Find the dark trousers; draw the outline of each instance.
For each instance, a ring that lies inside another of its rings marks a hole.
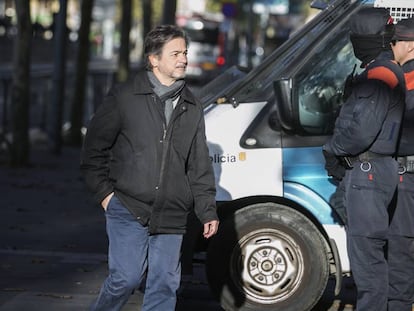
[[[414,174],[406,174],[400,176],[398,187],[396,200],[390,209],[391,215],[391,220],[388,239],[388,255],[389,277],[388,311],[411,311],[414,300]]]
[[[182,234],[170,234],[148,235],[147,227],[143,227],[115,196],[113,196],[106,211],[107,232],[109,243],[108,257],[109,273],[91,310],[110,311],[121,310],[135,289],[138,288],[146,275],[146,283],[142,311],[175,311],[176,299],[176,293],[180,283],[181,268],[180,263],[180,251],[182,240]]]
[[[352,273],[357,289],[357,311],[387,311],[389,275],[389,269],[386,250],[388,241],[389,225],[389,213],[388,209],[398,186],[397,162],[391,158],[379,158],[361,165],[357,161],[352,170],[348,170],[342,182],[341,189],[344,189],[344,202],[347,214],[347,236],[348,252]]]

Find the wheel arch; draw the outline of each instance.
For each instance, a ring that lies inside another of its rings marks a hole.
[[[318,229],[323,236],[325,240],[329,246],[329,237],[326,231],[323,227],[323,222],[324,218],[314,214],[315,208],[310,209],[308,204],[304,206],[299,202],[293,200],[293,196],[282,197],[265,195],[263,196],[255,196],[240,198],[232,201],[228,201],[218,202],[218,212],[220,221],[223,221],[229,217],[231,217],[236,211],[248,206],[255,204],[266,203],[274,203],[284,205],[293,209],[301,213],[309,219]]]
[[[323,226],[325,220],[329,224],[340,224],[340,221],[336,215],[335,212],[326,201],[309,189],[301,185],[290,183],[286,183],[285,191],[284,193],[286,197],[272,196],[267,195],[246,197],[237,199],[232,201],[218,202],[218,212],[220,221],[225,221],[228,217],[232,217],[235,212],[246,207],[254,204],[267,203],[273,203],[286,206],[302,214],[314,224],[322,236],[326,247],[326,255],[330,262],[330,269],[331,273],[335,273],[339,286],[341,282],[338,275],[338,271],[342,271],[339,255],[334,255],[338,252],[334,241],[329,235]],[[314,213],[317,211],[316,206],[321,207],[325,214],[329,212],[331,216],[324,216],[323,213]],[[302,197],[298,196],[299,190],[301,190]]]

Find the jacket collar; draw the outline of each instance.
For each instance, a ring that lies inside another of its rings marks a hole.
[[[133,82],[133,90],[134,94],[148,95],[149,94],[155,94],[150,83],[148,76],[145,70],[140,70],[136,75]],[[192,104],[195,104],[197,100],[187,86],[185,86],[182,91],[180,97],[184,100]]]

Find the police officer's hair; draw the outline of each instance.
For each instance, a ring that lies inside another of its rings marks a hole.
[[[149,55],[161,55],[163,46],[170,41],[177,38],[184,38],[187,48],[189,44],[189,39],[185,31],[175,25],[160,25],[151,30],[146,36],[144,42],[144,58],[145,66],[148,71],[152,70],[152,66],[149,60]]]

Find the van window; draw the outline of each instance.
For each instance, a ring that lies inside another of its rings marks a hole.
[[[360,71],[360,62],[354,55],[352,46],[350,42],[347,27],[343,27],[338,31],[326,42],[321,44],[319,50],[314,53],[309,61],[305,65],[297,76],[296,85],[299,115],[299,121],[305,134],[316,135],[332,134],[335,121],[343,101],[342,97],[345,80],[350,73],[356,68],[356,72]]]

